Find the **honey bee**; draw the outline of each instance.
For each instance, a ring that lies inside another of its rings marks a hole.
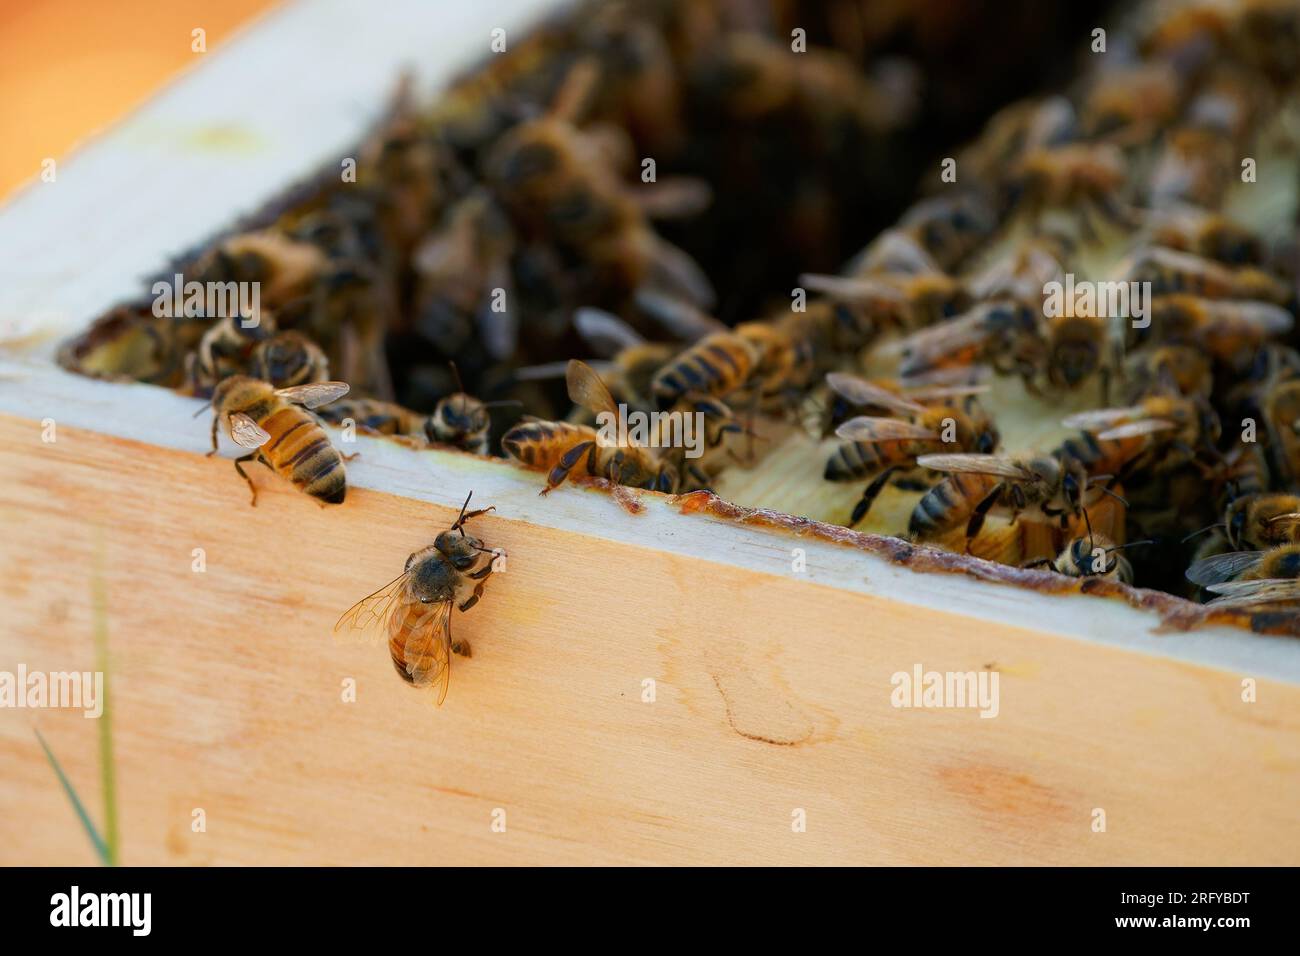
[[[485,161],[487,182],[526,238],[544,240],[583,263],[583,273],[592,298],[614,299],[643,286],[652,286],[705,306],[711,305],[715,296],[706,276],[686,253],[662,239],[651,227],[638,200],[621,181],[600,139],[578,128],[573,122],[599,77],[591,60],[578,61],[547,115],[518,124],[496,141]]]
[[[342,425],[350,419],[362,433],[418,439],[424,439],[426,416],[396,403],[374,399],[357,398],[337,401],[320,411],[321,417],[334,424]]]
[[[1239,372],[1249,368],[1267,339],[1287,333],[1295,322],[1290,312],[1280,306],[1264,302],[1209,299],[1192,295],[1162,295],[1152,299],[1150,307],[1150,340],[1164,344],[1184,344],[1200,349],[1229,368]]]
[[[1158,131],[1175,118],[1182,101],[1183,93],[1181,78],[1171,64],[1155,61],[1101,72],[1087,94],[1081,112],[1081,127],[1085,136],[1123,145],[1140,145],[1150,142]]]
[[[1021,100],[1003,108],[990,119],[977,141],[958,154],[958,167],[972,175],[979,182],[995,182],[1027,152],[1040,148],[1058,146],[1075,138],[1078,123],[1073,105],[1063,96],[1050,96],[1042,99]]]
[[[426,416],[398,404],[372,399],[352,399],[336,402],[322,413],[322,418],[340,425],[350,418],[362,432],[450,446],[481,455],[489,454],[490,409],[514,402],[484,402],[464,392],[463,388],[440,399],[431,414]]]
[[[620,485],[669,492],[677,487],[678,477],[672,465],[655,454],[653,449],[636,445],[607,444],[595,428],[583,425],[532,420],[515,425],[502,438],[502,446],[508,456],[530,467],[548,472],[544,495],[574,473],[608,480]],[[597,413],[618,416],[618,408],[604,383],[590,366],[578,360],[570,360],[566,381],[571,401]]]
[[[455,354],[469,339],[475,330],[491,358],[504,361],[515,353],[519,320],[509,307],[515,299],[510,261],[515,241],[508,221],[486,190],[476,190],[452,205],[441,228],[425,237],[413,251],[412,264],[416,277],[415,306],[417,330],[446,353]]]
[[[401,576],[360,601],[342,615],[334,627],[335,633],[345,629],[361,632],[376,626],[386,631],[392,663],[399,676],[414,687],[434,687],[436,705],[442,705],[448,689],[452,653],[469,658],[473,653],[469,641],[451,637],[451,620],[453,608],[466,612],[480,600],[488,579],[505,553],[502,549],[486,547],[480,539],[466,534],[463,526],[474,517],[490,512],[492,508],[467,511],[471,492],[453,526],[437,536],[433,544],[409,555]]]
[[[987,363],[1001,374],[1019,374],[1029,385],[1037,379],[1046,361],[1048,347],[1036,312],[1026,304],[1009,301],[982,302],[956,318],[914,332],[892,346],[901,354],[900,374],[908,378],[941,369]]]
[[[1149,395],[1160,394],[1208,397],[1213,388],[1210,362],[1202,352],[1185,345],[1163,345],[1139,349],[1126,358],[1123,368],[1127,399],[1131,403]]]
[[[1154,244],[1219,262],[1229,266],[1259,266],[1264,260],[1263,245],[1257,235],[1222,214],[1184,204],[1149,213],[1148,224],[1151,240]]]
[[[1117,552],[1122,549],[1152,542],[1133,542],[1123,545],[1117,545],[1104,535],[1091,533],[1073,538],[1055,559],[1043,558],[1022,565],[1027,568],[1046,566],[1060,574],[1072,577],[1108,579],[1127,584],[1133,583],[1133,570],[1129,561]]]
[[[211,457],[218,449],[218,427],[223,425],[234,443],[252,451],[235,460],[235,469],[248,484],[252,495],[251,504],[256,505],[257,489],[242,463],[257,459],[306,493],[326,504],[342,504],[346,494],[346,477],[342,454],[332,445],[320,422],[308,412],[346,395],[349,386],[342,382],[324,382],[279,389],[264,381],[237,374],[223,380],[215,388],[210,402],[214,411]]]
[[[923,272],[908,274],[883,274],[872,276],[836,276],[804,273],[798,280],[802,286],[838,301],[856,305],[868,315],[876,326],[891,325],[907,329],[921,328],[951,318],[969,307],[972,299],[963,283],[943,272]]]
[[[1149,245],[1135,253],[1122,268],[1124,278],[1129,281],[1149,282],[1153,299],[1169,296],[1196,297],[1212,300],[1230,299],[1239,300],[1257,299],[1275,305],[1287,304],[1293,294],[1285,283],[1261,269],[1250,266],[1236,268],[1195,254]]]
[[[956,194],[931,197],[915,204],[898,220],[897,230],[915,239],[941,270],[952,271],[990,236],[997,226],[997,217],[988,202],[979,193],[965,192]],[[855,263],[850,263],[850,271],[854,270]]]
[[[1265,550],[1243,551],[1216,555],[1196,561],[1187,569],[1186,576],[1188,580],[1219,596],[1209,602],[1212,607],[1245,607],[1269,604],[1290,604],[1300,599],[1300,544],[1284,544]]]
[[[826,480],[840,482],[872,478],[852,513],[849,527],[856,526],[866,515],[881,490],[896,472],[914,469],[918,457],[949,444],[960,452],[991,453],[999,442],[995,425],[972,398],[984,387],[939,387],[901,395],[851,375],[832,373],[826,377],[831,388],[854,405],[884,408],[902,418],[861,416],[845,421],[835,432],[843,440],[827,461],[824,473]],[[960,408],[952,400],[965,398]],[[928,400],[939,404],[922,404]]]
[[[1067,417],[1062,424],[1096,437],[1086,451],[1076,456],[1086,469],[1104,459],[1108,465],[1119,465],[1117,472],[1122,479],[1130,477],[1138,460],[1151,460],[1156,471],[1167,471],[1197,460],[1202,450],[1213,449],[1220,435],[1220,422],[1212,407],[1202,398],[1165,394],[1153,394],[1130,406],[1091,410]]]
[[[265,308],[277,309],[309,295],[319,276],[328,268],[328,258],[322,250],[310,242],[293,238],[275,230],[270,229],[243,233],[230,237],[199,259],[195,266],[198,281],[258,283],[260,304]]]
[[[946,473],[946,477],[928,491],[916,505],[909,522],[909,534],[918,541],[939,536],[966,522],[967,545],[978,536],[988,513],[995,507],[1011,511],[1014,520],[1027,510],[1063,526],[1082,510],[1089,477],[1077,462],[1033,453],[1019,456],[976,454],[930,454],[918,456],[916,462],[919,466]]]
[[[186,375],[192,394],[202,396],[211,394],[211,389],[225,377],[250,370],[253,349],[276,333],[276,322],[268,312],[258,317],[228,315],[214,322],[203,335],[196,350],[186,356]]]
[[[1088,215],[1092,212],[1099,213],[1106,221],[1129,226],[1134,220],[1134,212],[1119,198],[1127,180],[1122,151],[1114,144],[1092,143],[1071,143],[1031,150],[1020,159],[1008,175],[1007,184],[1010,205],[1015,211],[1024,210],[1033,221],[1039,221],[1048,209],[1076,209],[1086,236],[1096,236]]]
[[[649,341],[622,319],[601,309],[582,307],[574,311],[573,325],[586,344],[602,358],[592,359],[589,363],[615,397],[629,408],[648,412],[655,408],[651,385],[654,375],[679,351],[679,347],[669,343]],[[515,373],[516,381],[533,381],[563,377],[567,371],[567,360],[520,368]],[[581,424],[590,424],[593,419],[589,409],[575,407],[567,420]]]
[[[277,388],[283,388],[326,381],[329,377],[329,367],[328,358],[320,347],[300,332],[286,331],[259,342],[253,350],[249,371],[251,376],[268,382]]]
[[[1229,546],[1237,550],[1252,549],[1261,550],[1283,544],[1300,543],[1300,496],[1284,493],[1265,493],[1240,496],[1229,503],[1223,518],[1223,526]]]

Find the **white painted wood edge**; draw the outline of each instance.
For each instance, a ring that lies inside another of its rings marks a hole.
[[[386,102],[401,68],[415,67],[421,88],[432,88],[487,54],[489,32],[498,25],[517,35],[553,4],[543,0],[496,0],[490,5],[440,3],[436,15],[417,0],[360,5],[340,0],[304,0],[273,13],[204,61],[131,116],[60,164],[57,183],[31,185],[0,211],[0,341],[26,339],[22,354],[0,361],[0,411],[198,454],[206,451],[206,425],[192,419],[195,403],[165,390],[145,385],[114,385],[73,376],[49,364],[57,345],[117,301],[141,294],[143,281],[171,260],[349,149]],[[701,516],[683,517],[665,502],[647,495],[645,512],[631,517],[603,493],[569,487],[539,499],[540,477],[511,466],[440,451],[414,452],[385,442],[361,438],[362,458],[349,466],[350,483],[456,508],[470,488],[505,517],[771,574],[791,574],[792,548],[806,549],[806,581],[912,604],[1300,684],[1300,642],[1219,628],[1157,635],[1158,617],[1111,600],[1030,592],[947,574],[921,574],[847,547]],[[871,640],[871,621],[863,621],[863,641]]]
[[[769,574],[795,576],[810,583],[881,597],[899,602],[1226,669],[1248,675],[1300,683],[1300,640],[1263,636],[1220,626],[1188,632],[1157,632],[1159,617],[1116,600],[1078,595],[1049,595],[952,574],[915,572],[876,555],[826,541],[702,515],[683,516],[666,498],[646,492],[641,498],[645,511],[632,516],[602,490],[564,486],[541,498],[542,476],[509,463],[443,450],[414,451],[387,440],[358,436],[355,445],[341,446],[362,454],[348,465],[348,484],[457,508],[472,489],[476,503],[494,505],[500,517]],[[208,417],[193,417],[201,402],[153,385],[108,383],[84,378],[43,363],[0,359],[0,411],[32,420],[34,429],[44,420],[199,455],[209,450]],[[806,572],[792,571],[793,548],[805,549]],[[862,621],[862,640],[872,640],[872,623]],[[223,444],[223,454],[234,456],[234,448]]]

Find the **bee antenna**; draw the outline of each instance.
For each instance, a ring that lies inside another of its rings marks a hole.
[[[1094,534],[1087,508],[1085,507],[1081,509],[1088,535],[1089,551],[1092,551],[1095,545],[1094,542]]]
[[[1224,522],[1216,522],[1192,533],[1181,539],[1180,544],[1184,544],[1198,536],[1214,529],[1224,527]]]
[[[202,413],[206,411],[211,410],[211,404],[208,402],[206,402],[198,408],[195,412],[192,418],[198,418]]]
[[[465,391],[463,382],[459,373],[458,368],[454,360],[453,360],[448,363],[454,379],[458,392],[464,393]]]
[[[458,530],[464,537],[463,527],[466,511],[472,495],[472,489],[468,495],[463,505],[457,520],[453,526],[453,530]]]
[[[1128,501],[1122,496],[1112,491],[1107,486],[1103,485],[1099,487],[1102,492],[1112,498],[1121,503],[1126,508],[1130,507]]]
[[[1131,547],[1155,544],[1156,543],[1155,539],[1148,539],[1139,541],[1129,542],[1123,545],[1117,545],[1107,549],[1105,549],[1107,553]]]
[[[519,400],[497,400],[495,401],[482,403],[484,408],[491,408],[515,406],[522,406],[522,402]]]

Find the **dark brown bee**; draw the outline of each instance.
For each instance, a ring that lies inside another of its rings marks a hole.
[[[315,343],[300,332],[286,331],[259,342],[253,351],[249,371],[251,376],[268,382],[277,388],[283,388],[326,381],[329,377],[329,361],[323,350]]]
[[[1292,604],[1300,600],[1300,544],[1282,544],[1267,550],[1241,551],[1211,556],[1194,562],[1186,572],[1188,580],[1218,595],[1209,605],[1220,607],[1248,607],[1277,604]]]
[[[678,477],[673,466],[648,447],[607,443],[595,428],[563,422],[534,421],[514,425],[502,438],[502,446],[508,456],[528,466],[548,472],[545,493],[562,483],[572,473],[602,478],[621,485],[670,492],[676,488]],[[583,362],[571,360],[566,378],[571,400],[599,414],[607,413],[617,418],[619,409],[596,372]]]
[[[1047,566],[1065,576],[1109,579],[1131,585],[1133,579],[1132,565],[1121,555],[1116,553],[1121,549],[1151,542],[1134,542],[1124,545],[1117,545],[1102,534],[1091,534],[1074,537],[1055,559],[1045,558],[1023,564],[1027,568]]]
[[[186,361],[186,376],[193,394],[200,396],[210,395],[212,390],[221,380],[230,375],[247,373],[251,370],[253,349],[276,333],[276,322],[268,311],[257,317],[229,315],[214,322],[203,335],[195,352],[188,354]]]
[[[480,600],[487,580],[505,556],[505,551],[486,547],[480,539],[464,534],[464,523],[493,509],[489,508],[467,512],[469,496],[455,523],[430,545],[408,556],[403,573],[389,584],[358,602],[340,617],[333,630],[363,631],[378,626],[386,632],[390,654],[398,675],[416,687],[434,687],[436,705],[442,705],[448,689],[451,655],[473,656],[469,641],[451,637],[451,619],[453,607],[465,613]]]
[[[1028,511],[1035,514],[1035,519],[1064,525],[1082,510],[1088,485],[1086,474],[1078,463],[1068,460],[1063,462],[1050,455],[1034,454],[1019,456],[976,454],[936,454],[918,456],[917,465],[947,473],[947,477],[930,489],[916,505],[909,523],[909,533],[918,540],[940,535],[966,522],[967,544],[978,535],[990,510],[999,508],[1011,511],[1013,519]]]
[[[278,389],[266,382],[245,376],[232,376],[220,382],[214,391],[211,402],[214,413],[211,454],[216,454],[218,427],[222,425],[235,443],[252,451],[235,461],[235,469],[248,484],[252,494],[252,504],[256,505],[257,489],[242,464],[256,458],[306,493],[327,504],[342,504],[346,493],[346,478],[343,459],[315,417],[308,411],[333,401],[347,393],[348,384],[340,382],[325,382]]]
[[[853,376],[833,373],[827,377],[831,388],[854,405],[884,408],[896,416],[887,418],[860,416],[844,422],[835,432],[843,441],[827,461],[823,477],[830,481],[872,479],[853,511],[849,526],[855,526],[865,517],[878,494],[896,472],[912,470],[920,456],[948,447],[955,452],[992,453],[999,440],[995,426],[974,399],[974,395],[985,390],[982,386],[918,389],[900,394]]]

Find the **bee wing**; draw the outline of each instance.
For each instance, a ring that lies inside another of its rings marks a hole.
[[[953,398],[960,398],[989,393],[992,387],[988,385],[968,385],[964,386],[938,386],[913,390],[908,392],[908,397],[918,402],[937,401]]]
[[[1100,432],[1097,437],[1102,440],[1116,440],[1142,436],[1163,431],[1175,430],[1178,426],[1174,423],[1166,420],[1156,419],[1147,419],[1140,421],[1128,423]]]
[[[306,384],[276,390],[275,394],[289,402],[302,405],[310,409],[314,409],[339,399],[348,393],[350,387],[346,382],[331,381]]]
[[[1098,431],[1142,415],[1142,409],[1136,406],[1089,410],[1068,416],[1062,420],[1062,426],[1087,431]]]
[[[407,571],[403,573],[383,587],[357,602],[338,619],[333,630],[337,633],[345,628],[356,631],[363,631],[373,626],[383,624],[387,619],[396,601],[404,592],[408,576]]]
[[[685,297],[691,303],[702,308],[712,308],[716,301],[716,294],[707,276],[699,265],[687,252],[656,236],[650,247],[650,259],[651,281],[660,288],[668,290]]]
[[[1265,335],[1280,335],[1290,331],[1294,323],[1294,317],[1285,308],[1271,303],[1249,301],[1213,302],[1209,307],[1214,318],[1230,323],[1237,322],[1254,327]]]
[[[977,454],[936,454],[918,456],[917,465],[937,471],[953,473],[971,473],[1002,477],[1023,481],[1031,481],[1039,477],[1011,458],[997,455]]]
[[[900,371],[903,376],[911,377],[929,370],[946,358],[968,351],[975,353],[989,338],[989,330],[983,311],[972,311],[942,323],[919,330],[897,341],[891,350],[902,354],[904,358]]]
[[[901,377],[899,383],[911,393],[915,390],[922,390],[932,387],[955,386],[978,386],[988,381],[992,370],[986,363],[977,365],[940,368],[917,374]]]
[[[231,437],[237,444],[247,448],[259,448],[270,440],[271,436],[250,417],[242,412],[235,412],[229,415],[229,426]]]
[[[568,363],[566,360],[518,368],[513,374],[514,379],[521,382],[526,381],[545,380],[563,377],[567,374]],[[613,362],[594,360],[587,363],[597,374],[606,374],[614,369]]]
[[[833,372],[826,375],[827,384],[837,393],[854,405],[881,407],[905,414],[923,413],[926,409],[916,402],[852,374]]]
[[[607,387],[592,368],[580,360],[574,359],[569,361],[566,371],[566,382],[570,399],[576,404],[597,413],[606,412],[617,415],[617,407]]]
[[[914,440],[936,440],[940,437],[933,431],[911,423],[897,419],[860,416],[844,422],[837,428],[835,433],[839,438],[851,441],[891,441]]]
[[[867,277],[854,278],[833,275],[804,273],[799,278],[800,284],[808,289],[825,295],[833,299],[858,303],[878,303],[883,301],[892,304],[903,304],[906,300],[905,294],[894,286],[880,280]]]
[[[648,289],[636,292],[635,300],[639,308],[655,319],[676,337],[685,341],[694,342],[714,332],[729,330],[726,325],[688,302]]]
[[[1264,553],[1260,551],[1241,551],[1216,555],[1195,561],[1185,572],[1186,578],[1193,583],[1216,590],[1221,583],[1231,580],[1259,563]]]
[[[1241,582],[1231,582],[1235,586],[1230,592],[1209,602],[1207,606],[1218,607],[1246,606],[1260,604],[1300,601],[1300,580],[1288,578],[1282,579],[1263,579]]]
[[[573,323],[575,328],[586,343],[602,356],[611,357],[625,349],[644,344],[645,339],[625,321],[617,316],[600,309],[585,307],[574,310]]]
[[[705,180],[691,176],[673,176],[664,178],[652,184],[639,183],[628,190],[629,196],[640,208],[645,215],[653,219],[683,219],[697,215],[709,207],[713,200],[713,190]]]
[[[448,601],[426,606],[428,613],[420,620],[418,632],[407,640],[404,648],[405,668],[413,684],[418,687],[432,686],[436,687],[436,704],[441,707],[447,693],[449,682],[451,650],[450,627],[452,602]]]

